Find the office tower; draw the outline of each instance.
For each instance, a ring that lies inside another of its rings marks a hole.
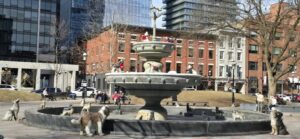
[[[185,30],[201,29],[217,24],[222,21],[225,20],[232,20],[235,18],[236,12],[236,1],[234,0],[163,0],[164,5],[165,3],[165,8],[166,12],[165,17],[162,19],[167,22],[163,25],[168,29]]]
[[[38,49],[38,56],[39,61],[49,62],[54,61],[55,43],[55,39],[54,35],[56,30],[55,26],[56,22],[57,7],[56,0],[41,0],[40,11],[40,19],[39,46],[37,44],[38,26],[38,10],[39,4],[38,0],[0,0],[0,16],[1,14],[0,22],[1,26],[0,45],[0,60],[25,61],[36,61],[36,54]],[[37,45],[39,48],[37,49]]]

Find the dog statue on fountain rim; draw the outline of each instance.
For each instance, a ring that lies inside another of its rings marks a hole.
[[[19,104],[20,100],[19,98],[15,100],[14,99],[12,107],[7,111],[2,120],[5,121],[12,121],[14,119],[16,122],[18,118],[18,115],[20,107]]]
[[[88,111],[84,109],[79,120],[73,119],[71,121],[72,124],[80,124],[80,135],[84,135],[85,132],[87,136],[93,136],[92,132],[91,134],[91,129],[92,125],[97,125],[97,129],[98,135],[103,135],[102,129],[103,127],[104,121],[106,120],[110,113],[110,111],[107,105],[104,106],[103,105],[97,113],[89,112]]]
[[[40,105],[40,109],[42,109],[46,108],[46,101],[44,99]]]
[[[74,109],[72,105],[70,103],[69,107],[64,108],[62,113],[59,115],[64,116],[69,116],[73,114],[74,113]]]
[[[240,112],[236,110],[234,110],[232,114],[233,119],[236,120],[238,119],[243,120],[245,119],[245,117],[244,113]]]

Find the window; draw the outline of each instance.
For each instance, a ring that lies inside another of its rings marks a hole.
[[[223,77],[223,72],[224,66],[220,66],[219,69],[219,76],[222,77]]]
[[[263,62],[262,70],[265,71],[267,71],[267,67],[265,62]]]
[[[241,38],[237,38],[237,48],[241,48]]]
[[[181,63],[176,63],[176,71],[177,73],[181,73]]]
[[[237,60],[241,60],[241,52],[237,52]]]
[[[192,57],[193,57],[193,52],[194,54],[193,48],[189,48],[189,55],[187,56]]]
[[[177,51],[175,52],[177,52],[177,56],[181,57],[181,47],[177,47]]]
[[[257,70],[258,66],[257,64],[259,64],[257,62],[249,61],[249,65],[248,63],[249,67],[249,70]]]
[[[208,76],[213,76],[213,65],[209,65],[208,68]]]
[[[209,47],[213,47],[214,45],[214,43],[213,42],[209,42],[208,46],[209,44]]]
[[[209,50],[209,59],[213,59],[213,50]]]
[[[169,72],[171,69],[171,63],[169,62],[164,63],[166,64],[166,72]]]
[[[132,72],[136,71],[136,60],[130,60],[130,71]]]
[[[203,75],[203,73],[204,65],[199,65],[198,67],[198,71],[199,75]]]
[[[131,40],[137,40],[137,35],[131,35]]]
[[[203,49],[199,49],[199,58],[203,58],[204,49],[203,51]]]
[[[181,44],[182,43],[182,39],[178,39],[176,40],[177,44]]]
[[[120,42],[119,45],[119,52],[124,52],[125,50],[125,43],[124,42]]]
[[[232,38],[230,37],[228,41],[228,47],[232,49],[233,48],[232,43]]]
[[[228,52],[228,60],[233,60],[233,52]]]
[[[276,32],[275,36],[275,40],[280,40],[282,33],[278,32]]]
[[[204,42],[203,41],[199,41],[199,46],[204,46]]]
[[[222,48],[224,47],[223,42],[224,44],[224,38],[222,36],[219,41],[219,47]]]
[[[193,41],[191,40],[188,41],[189,46],[192,46],[193,45]]]
[[[224,59],[224,51],[220,51],[219,59]]]
[[[125,34],[121,33],[118,34],[118,39],[120,40],[124,40],[125,38]]]
[[[250,45],[249,49],[249,53],[258,53],[258,46],[256,45]]]
[[[131,51],[129,52],[134,53],[135,53],[135,50],[133,48],[133,43],[131,43]]]
[[[277,72],[278,71],[282,71],[282,64],[278,64],[276,67]]]
[[[279,55],[281,53],[282,49],[283,48],[273,47],[272,52],[274,55]]]

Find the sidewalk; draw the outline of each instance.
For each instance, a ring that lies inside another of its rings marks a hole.
[[[3,135],[7,139],[85,139],[85,138],[89,139],[92,137],[84,137],[79,135],[79,133],[73,132],[61,131],[57,131],[39,128],[26,126],[18,122],[12,121],[0,121],[0,135]],[[252,135],[238,136],[231,136],[197,137],[151,137],[131,136],[133,137],[123,136],[107,135],[102,137],[96,136],[91,138],[115,139],[126,138],[131,138],[138,139],[136,138],[151,139],[157,138],[180,139],[254,139],[252,138],[259,139],[293,139],[300,138],[300,113],[284,113],[284,122],[287,128],[291,135],[282,136],[284,135],[275,136],[267,134]],[[47,106],[66,106],[71,103],[74,104],[79,104],[80,100],[68,100],[66,101],[54,101],[48,102]],[[23,116],[24,109],[28,109],[32,108],[39,107],[40,102],[27,102],[25,103],[21,103],[20,115]],[[10,103],[0,103],[0,118],[4,117],[4,114],[11,105]]]

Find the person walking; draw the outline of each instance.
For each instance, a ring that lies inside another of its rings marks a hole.
[[[42,93],[43,97],[42,97],[45,101],[48,96],[47,88],[45,88]]]

